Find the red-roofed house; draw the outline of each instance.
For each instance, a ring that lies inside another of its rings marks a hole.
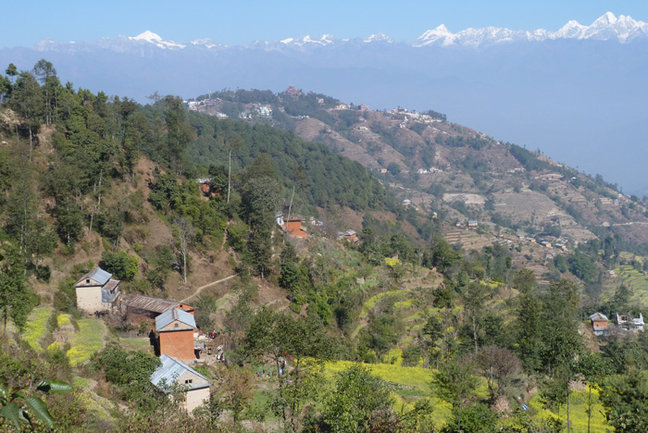
[[[305,220],[305,218],[299,215],[291,215],[290,218],[284,219],[284,226],[289,235],[294,236],[300,238],[307,238],[307,233],[306,228],[303,227],[302,224]]]

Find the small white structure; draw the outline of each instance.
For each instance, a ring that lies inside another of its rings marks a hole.
[[[182,406],[189,412],[209,401],[210,395],[210,383],[208,379],[187,365],[163,353],[160,357],[161,365],[151,376],[151,383],[165,393],[169,393],[175,390],[179,390],[185,394],[185,398]]]
[[[265,117],[271,117],[272,115],[272,109],[270,106],[264,105],[265,106],[261,106],[257,109],[257,113],[262,116]]]
[[[638,318],[634,318],[623,315],[616,314],[617,326],[622,329],[635,332],[644,330],[644,322],[642,314],[640,313]]]
[[[113,307],[119,298],[120,294],[119,286],[120,280],[112,279],[112,274],[100,268],[96,268],[95,270],[88,273],[81,277],[74,286],[76,291],[77,307],[82,310],[88,313],[93,314],[97,312],[109,310]]]

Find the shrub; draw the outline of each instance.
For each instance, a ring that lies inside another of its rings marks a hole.
[[[115,277],[122,280],[131,281],[138,272],[138,260],[136,256],[127,253],[123,251],[117,251],[113,252],[107,251],[102,252],[102,259],[99,265],[104,269],[115,275]]]

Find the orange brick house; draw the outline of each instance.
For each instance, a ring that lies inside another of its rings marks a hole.
[[[171,308],[155,318],[155,329],[159,342],[159,351],[160,355],[165,354],[185,362],[190,362],[196,360],[194,349],[194,332],[196,325],[194,315],[180,308]]]
[[[299,215],[292,215],[284,220],[284,226],[289,235],[294,236],[300,238],[307,238],[307,233],[306,229],[301,225],[305,220],[305,218]]]
[[[593,331],[596,336],[600,336],[607,335],[609,332],[608,325],[609,327],[609,321],[606,315],[599,312],[596,312],[589,317],[592,323]]]

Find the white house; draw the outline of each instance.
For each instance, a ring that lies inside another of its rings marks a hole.
[[[91,314],[101,311],[110,310],[115,304],[119,298],[120,294],[119,286],[120,280],[112,279],[112,274],[100,268],[96,268],[95,270],[88,273],[81,277],[74,286],[76,291],[77,308]]]
[[[210,395],[210,383],[208,379],[187,365],[163,353],[160,357],[161,365],[151,376],[151,383],[161,390],[166,393],[172,392],[175,388],[184,393],[185,395],[183,406],[188,412],[192,412],[196,408],[209,401]]]
[[[635,318],[624,315],[616,314],[617,323],[618,327],[626,330],[635,332],[644,330],[644,322],[642,314],[640,312],[639,317]]]

